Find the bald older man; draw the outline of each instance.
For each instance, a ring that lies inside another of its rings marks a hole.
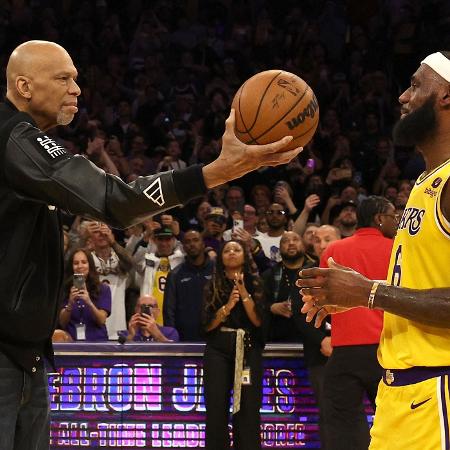
[[[300,149],[285,152],[284,148],[293,137],[287,137],[276,143],[263,146],[247,146],[234,136],[234,111],[230,114],[223,139],[223,147],[218,159],[205,167],[197,166],[140,178],[129,185],[97,168],[82,156],[72,156],[46,133],[52,127],[69,124],[77,112],[77,99],[80,94],[75,66],[66,50],[56,43],[41,41],[29,41],[18,46],[11,55],[7,67],[7,88],[6,101],[0,105],[0,257],[4,263],[0,269],[0,450],[47,449],[49,440],[49,407],[43,359],[53,360],[51,341],[62,283],[63,265],[63,248],[60,210],[88,216],[117,227],[127,227],[155,213],[186,202],[196,196],[205,194],[207,189],[219,185],[261,166],[283,164],[298,154]]]

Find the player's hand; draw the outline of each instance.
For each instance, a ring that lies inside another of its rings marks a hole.
[[[319,328],[328,315],[335,314],[347,311],[352,308],[340,307],[332,305],[319,306],[315,300],[312,296],[305,295],[302,299],[304,303],[303,307],[301,309],[301,313],[306,314],[306,322],[312,322],[314,318],[314,327]]]
[[[367,306],[368,298],[373,282],[352,269],[338,264],[332,258],[328,258],[328,268],[314,268],[301,270],[299,274],[300,278],[296,282],[297,286],[301,288],[300,293],[304,296],[311,296],[318,307],[328,305],[339,306],[348,308],[360,306]]]
[[[287,136],[276,142],[263,145],[250,145],[242,143],[236,136],[234,131],[235,127],[235,110],[232,109],[226,123],[226,127],[225,132],[222,138],[222,149],[218,158],[214,161],[203,168],[203,174],[206,186],[210,189],[218,185],[240,177],[251,171],[264,166],[275,166],[288,163],[304,149],[301,147],[291,150],[285,150],[285,148],[292,140],[293,136]]]

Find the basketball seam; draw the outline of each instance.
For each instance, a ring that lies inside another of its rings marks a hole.
[[[294,137],[293,138],[291,142],[295,141],[296,140],[309,133],[317,124],[315,124],[312,126],[307,130],[305,132]],[[259,144],[254,140],[244,142],[248,145],[251,145],[255,143]]]
[[[255,125],[257,121],[258,116],[261,109],[262,102],[264,101],[266,93],[277,77],[278,78],[283,72],[284,71],[280,71],[278,74],[273,77],[267,85],[264,91],[260,97],[260,101],[257,109],[256,112],[253,124],[250,126],[249,130],[252,130]],[[242,93],[243,91],[245,89],[242,89]]]
[[[246,84],[248,80],[242,85],[242,86],[240,90],[241,91],[239,95],[238,101],[239,107],[239,114],[246,133],[247,134],[249,135],[251,139],[254,139],[252,135],[249,130],[248,130],[243,117],[241,107],[241,101],[242,93]],[[237,132],[241,134],[243,134],[242,130],[241,132],[237,127],[235,127]]]
[[[283,120],[284,120],[287,115],[294,109],[303,98],[306,94],[308,90],[310,90],[309,86],[307,86],[303,94],[302,95],[298,100],[291,108],[291,109],[286,112],[282,117],[269,128],[266,130],[261,134],[255,138],[250,143],[256,142],[258,144],[257,139],[259,139],[269,132],[270,131],[275,127]]]

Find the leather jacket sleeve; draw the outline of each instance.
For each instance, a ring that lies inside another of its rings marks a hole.
[[[27,122],[20,122],[10,131],[1,163],[5,183],[19,195],[32,200],[55,206],[72,214],[86,215],[117,227],[128,227],[145,219],[154,214],[184,203],[194,197],[204,194],[206,190],[200,165],[196,165],[181,170],[164,172],[154,175],[140,177],[132,183],[126,184],[118,177],[106,173],[81,155],[72,156],[49,136]]]

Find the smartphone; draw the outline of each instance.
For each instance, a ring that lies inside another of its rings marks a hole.
[[[146,314],[150,316],[152,315],[152,309],[151,305],[146,304],[142,304],[141,307],[141,314]]]
[[[76,289],[81,290],[85,288],[85,279],[83,274],[74,274],[73,277],[73,285]]]
[[[239,228],[243,229],[244,227],[244,223],[242,219],[233,219],[233,230],[237,229],[235,228]]]
[[[306,167],[312,170],[314,170],[315,166],[315,160],[313,158],[309,158],[306,163]]]

